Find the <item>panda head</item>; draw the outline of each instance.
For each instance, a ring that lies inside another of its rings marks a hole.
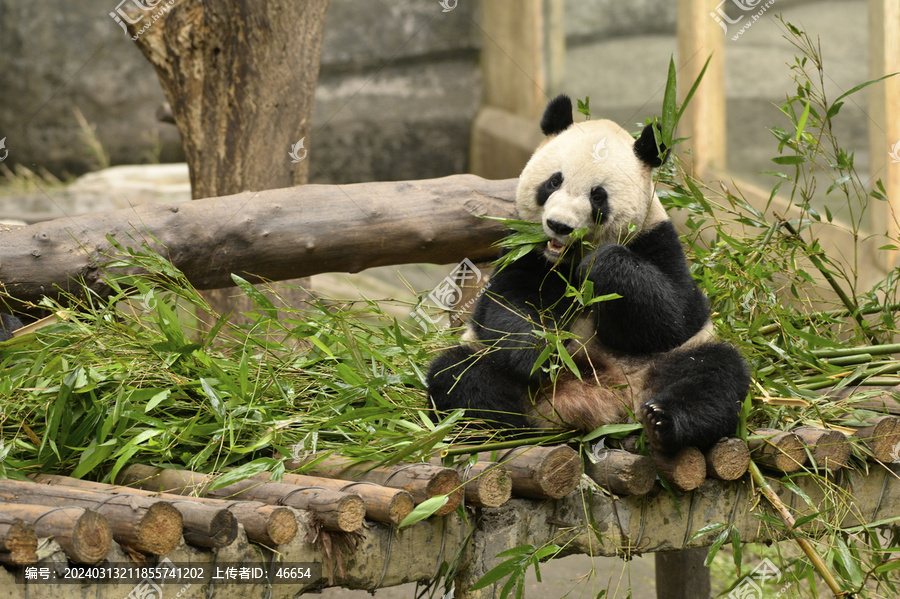
[[[575,124],[572,115],[572,102],[562,94],[549,103],[541,121],[541,128],[547,138],[537,149],[524,168],[518,184],[516,200],[519,217],[524,220],[542,223],[544,232],[551,238],[543,254],[554,263],[562,256],[572,256],[565,248],[573,241],[572,232],[586,229],[583,239],[595,245],[607,243],[627,243],[629,236],[642,230],[648,230],[668,218],[653,189],[652,169],[661,165],[663,161],[654,139],[652,125],[647,126],[636,142],[627,131],[609,120],[592,120]]]

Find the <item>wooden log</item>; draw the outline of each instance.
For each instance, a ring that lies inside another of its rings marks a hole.
[[[371,482],[383,486],[406,490],[417,504],[437,495],[448,495],[448,502],[434,514],[445,515],[453,512],[461,503],[463,496],[462,483],[458,474],[455,470],[425,463],[409,464],[398,464],[393,466],[375,467],[370,463],[355,463],[338,456],[327,456],[310,469],[311,474],[329,478]],[[298,468],[301,464],[288,462],[286,468]]]
[[[652,458],[656,465],[660,475],[675,489],[685,492],[690,491],[700,486],[706,478],[706,462],[703,453],[694,447],[687,447],[672,456],[661,454],[653,454]]]
[[[737,480],[745,474],[750,464],[750,453],[746,443],[738,438],[731,437],[722,439],[705,452],[704,456],[706,465],[707,476],[725,481]]]
[[[106,557],[112,546],[113,532],[108,519],[96,511],[79,507],[50,507],[43,505],[19,504],[1,504],[0,511],[3,517],[20,519],[33,528],[35,536],[39,538],[52,537],[61,547],[70,561],[83,564],[95,564],[100,562]]]
[[[656,466],[651,458],[616,449],[602,450],[596,457],[596,462],[589,459],[584,462],[585,473],[602,487],[618,495],[644,495],[652,489],[656,479]]]
[[[24,520],[9,514],[5,514],[0,505],[0,563],[11,565],[31,564],[37,562],[38,558],[36,551],[37,547],[37,537],[32,524],[26,524]]]
[[[283,483],[307,487],[314,487],[318,486],[337,491],[358,495],[364,501],[367,518],[379,522],[399,524],[414,508],[415,503],[410,493],[404,490],[386,487],[363,481],[351,481],[286,473],[282,479]],[[254,477],[260,480],[269,480],[269,473],[263,473]]]
[[[478,507],[498,507],[510,499],[512,495],[512,479],[504,466],[495,462],[479,462],[473,465],[463,464],[454,467],[459,474],[464,484],[464,495],[467,505]],[[432,458],[429,463],[440,466],[441,462],[440,458]]]
[[[181,514],[169,503],[161,500],[134,496],[125,497],[105,494],[92,491],[45,485],[30,482],[11,480],[0,480],[0,501],[11,503],[30,504],[52,507],[78,507],[95,510],[107,518],[112,530],[113,538],[120,544],[142,553],[164,555],[176,547],[181,538],[183,527]]]
[[[153,497],[167,500],[181,513],[183,520],[183,535],[185,542],[191,545],[212,548],[220,548],[230,545],[237,537],[238,530],[235,515],[224,506],[205,505],[174,495],[165,498],[148,491],[117,486],[54,475],[36,475],[31,479],[38,483],[73,488],[91,490],[116,495]]]
[[[801,470],[808,460],[805,448],[800,438],[792,432],[783,432],[775,429],[761,428],[753,431],[754,438],[748,439],[748,444],[751,454],[751,459],[760,466],[781,471],[787,473],[795,472]]]
[[[551,447],[533,446],[525,446],[504,451],[479,453],[479,461],[495,461],[503,465],[509,473],[512,480],[512,491],[515,496],[549,499],[558,499],[567,495],[577,487],[583,470],[581,461],[576,451],[565,445]]]
[[[792,432],[797,435],[808,449],[816,467],[828,470],[836,470],[847,466],[851,455],[851,446],[846,436],[841,431],[808,426],[796,428]]]
[[[864,444],[870,451],[872,455],[866,457],[872,461],[876,460],[885,463],[900,462],[900,418],[892,416],[878,417],[871,425],[857,429],[856,437],[862,440]]]
[[[219,499],[241,499],[286,506],[313,512],[327,530],[350,532],[361,528],[365,515],[365,503],[356,495],[325,489],[306,488],[282,483],[265,483],[257,480],[249,479],[216,489],[210,489],[216,477],[180,470],[155,468],[150,466],[132,465],[120,471],[117,482],[151,490],[160,489],[180,495],[199,495]]]
[[[104,296],[109,293],[100,265],[121,257],[106,238],[110,234],[127,247],[139,247],[145,241],[156,251],[171,258],[197,289],[213,289],[233,286],[232,272],[255,282],[299,278],[323,272],[358,272],[369,267],[408,262],[413,255],[418,262],[453,263],[465,257],[475,261],[495,258],[496,248],[491,245],[507,233],[501,224],[478,215],[514,217],[515,179],[488,180],[472,175],[455,175],[432,180],[362,183],[346,185],[310,185],[245,193],[178,204],[147,204],[117,211],[57,219],[0,233],[0,262],[5,292],[15,299],[37,302],[42,296],[79,292],[72,279],[82,279],[92,291]]]

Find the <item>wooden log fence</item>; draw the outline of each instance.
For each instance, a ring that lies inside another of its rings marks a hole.
[[[408,262],[412,254],[421,262],[452,263],[465,258],[477,261],[496,257],[492,244],[506,233],[499,223],[479,216],[513,217],[516,179],[488,180],[472,175],[454,175],[437,179],[336,185],[310,185],[240,194],[176,204],[146,204],[129,209],[58,219],[4,231],[0,236],[0,276],[6,293],[17,300],[37,302],[44,296],[58,297],[57,287],[73,292],[72,280],[80,280],[100,295],[108,293],[103,266],[121,257],[106,237],[112,238],[126,247],[138,248],[143,244],[168,257],[199,290],[234,286],[232,272],[253,281],[294,279],[324,272],[357,272],[370,267]]]

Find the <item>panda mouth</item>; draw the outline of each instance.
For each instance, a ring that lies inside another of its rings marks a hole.
[[[566,246],[566,244],[558,239],[552,237],[548,242],[546,248],[547,252],[555,256],[560,256]]]

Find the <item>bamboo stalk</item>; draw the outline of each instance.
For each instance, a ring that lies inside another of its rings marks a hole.
[[[68,559],[76,563],[89,564],[99,563],[106,557],[112,546],[113,532],[107,519],[96,511],[79,507],[49,507],[42,505],[18,504],[2,504],[0,510],[4,517],[19,519],[32,527],[35,535],[39,538],[52,537],[62,548]]]
[[[114,495],[154,497],[168,501],[181,513],[183,520],[183,536],[186,543],[197,546],[212,548],[221,548],[229,545],[237,538],[238,522],[233,513],[224,506],[204,505],[198,502],[190,501],[175,495],[171,495],[165,498],[151,492],[139,489],[111,485],[56,475],[41,474],[31,478],[35,483],[96,491]]]
[[[141,465],[132,465],[120,471],[118,482],[151,490],[160,489],[180,495],[198,495],[220,499],[246,499],[274,505],[281,505],[313,512],[326,529],[346,532],[355,531],[361,528],[365,514],[365,504],[358,496],[320,488],[307,488],[281,483],[267,483],[249,479],[216,489],[209,488],[215,483],[215,477],[183,470],[157,468]]]
[[[127,497],[110,495],[96,492],[13,480],[0,480],[0,500],[10,503],[29,504],[52,507],[78,507],[95,510],[107,518],[112,530],[113,538],[119,543],[141,553],[163,555],[175,548],[181,539],[183,524],[182,514],[169,503],[161,500],[134,496]]]
[[[27,524],[24,520],[13,515],[4,513],[0,505],[0,563],[11,565],[31,564],[38,561],[37,551],[37,537],[32,524]]]
[[[425,463],[415,464],[399,464],[392,466],[376,467],[371,463],[355,463],[337,456],[329,456],[317,462],[310,470],[315,475],[329,478],[370,482],[383,486],[401,489],[408,491],[417,504],[437,495],[448,495],[448,502],[434,515],[446,515],[453,512],[460,504],[463,498],[462,481],[455,470]],[[289,463],[286,467],[293,465]]]
[[[787,528],[788,532],[801,548],[829,587],[836,598],[845,596],[833,575],[811,545],[808,540],[800,536],[799,532],[794,527],[796,522],[790,512],[766,480],[757,466],[752,461],[749,468],[752,478],[773,507]]]

